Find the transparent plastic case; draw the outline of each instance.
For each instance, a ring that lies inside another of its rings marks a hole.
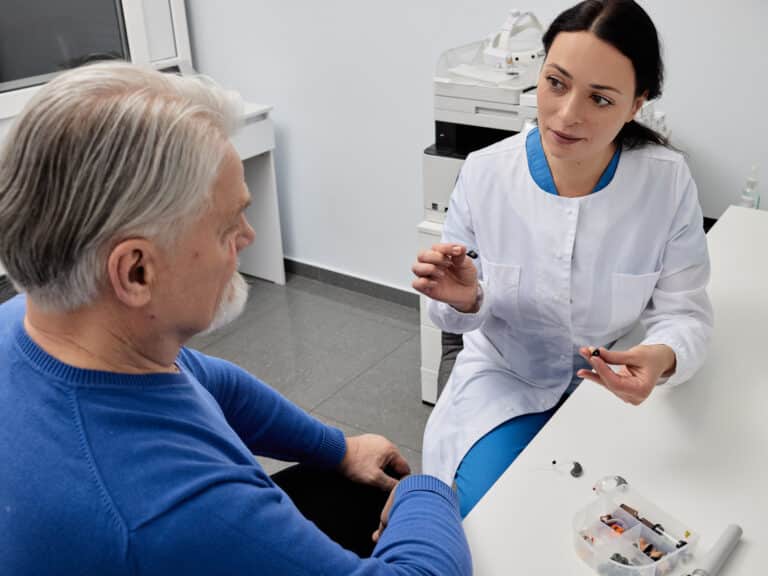
[[[579,556],[600,574],[606,576],[666,576],[682,564],[688,563],[693,557],[699,538],[698,534],[644,498],[627,484],[623,483],[606,491],[598,491],[598,498],[575,515],[574,522],[574,545]]]

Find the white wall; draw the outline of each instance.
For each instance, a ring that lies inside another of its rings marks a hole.
[[[415,253],[415,226],[421,219],[421,150],[433,142],[432,75],[441,51],[482,38],[500,25],[509,7],[533,9],[546,23],[572,2],[560,0],[488,0],[476,3],[453,0],[390,1],[386,3],[348,0],[317,2],[276,2],[272,0],[187,0],[193,52],[198,70],[239,91],[249,100],[273,104],[277,135],[277,171],[285,252],[289,258],[400,288],[410,288],[410,265]],[[643,4],[654,19],[664,40],[668,77],[665,94],[657,107],[666,112],[676,144],[687,150],[706,216],[718,217],[739,191],[752,163],[760,163],[763,195],[768,206],[768,116],[762,103],[768,96],[768,67],[764,63],[768,44],[763,31],[768,20],[768,1],[738,0],[725,4],[711,0],[646,0]]]

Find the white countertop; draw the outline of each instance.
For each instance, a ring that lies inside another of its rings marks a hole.
[[[708,361],[692,381],[668,390],[658,388],[644,404],[634,408],[600,387],[585,381],[463,522],[472,550],[476,575],[486,576],[514,574],[557,576],[575,576],[596,574],[574,553],[572,524],[575,513],[594,499],[591,488],[602,476],[619,474],[627,479],[640,494],[702,535],[697,554],[706,552],[729,523],[741,524],[745,535],[721,575],[754,576],[768,572],[762,551],[768,540],[768,341],[768,257],[759,253],[768,243],[768,213],[731,206],[707,235],[713,271],[709,291],[715,311],[715,328]],[[551,460],[578,460],[585,470],[580,479],[552,469]]]

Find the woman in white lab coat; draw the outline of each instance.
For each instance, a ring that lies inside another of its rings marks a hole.
[[[639,405],[660,382],[666,387],[689,379],[703,362],[712,326],[712,310],[705,290],[709,276],[709,261],[696,187],[684,159],[659,135],[632,120],[644,101],[660,96],[663,73],[657,31],[647,14],[632,0],[586,0],[559,15],[544,36],[546,55],[538,84],[538,127],[471,154],[464,164],[450,202],[442,243],[420,253],[413,267],[415,289],[431,298],[429,314],[444,331],[464,334],[464,347],[427,425],[423,445],[424,471],[456,484],[464,516],[547,421],[582,378],[602,384],[622,400]],[[646,335],[639,345],[622,352],[606,349],[641,321]],[[607,364],[622,366],[616,374]]]

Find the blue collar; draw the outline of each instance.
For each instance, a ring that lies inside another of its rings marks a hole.
[[[558,193],[544,152],[538,127],[536,127],[529,132],[526,138],[526,148],[529,170],[532,178],[540,188],[551,194],[558,195]],[[618,146],[609,164],[601,176],[592,192],[598,192],[607,186],[612,180],[614,176],[618,165],[622,147]]]

